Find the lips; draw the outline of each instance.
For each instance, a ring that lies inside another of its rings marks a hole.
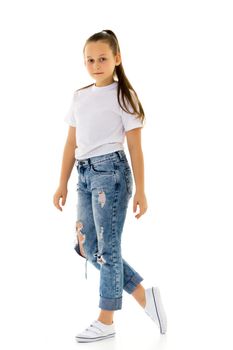
[[[103,72],[99,72],[101,73],[93,73],[96,74],[103,74]]]

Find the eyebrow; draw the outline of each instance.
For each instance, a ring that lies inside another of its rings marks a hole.
[[[105,56],[107,54],[101,54],[98,56]],[[93,56],[87,56],[87,58],[91,57]]]

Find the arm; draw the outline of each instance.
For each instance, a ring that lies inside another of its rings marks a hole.
[[[67,186],[68,181],[72,170],[74,165],[75,159],[76,138],[75,134],[76,132],[76,128],[71,126],[69,126],[68,134],[63,153],[62,165],[61,167],[60,182],[60,186]]]
[[[141,144],[141,128],[136,128],[126,132],[127,144],[129,150],[131,161],[134,177],[136,189],[137,192],[141,192],[144,193],[144,162],[142,149]]]
[[[60,182],[58,188],[55,193],[53,197],[53,202],[56,208],[62,211],[62,206],[65,205],[68,191],[67,189],[67,185],[75,160],[76,137],[76,128],[71,126],[70,125],[67,138],[64,149],[62,163],[60,178]],[[62,199],[61,205],[60,204],[60,199]]]
[[[142,149],[141,144],[141,128],[130,129],[127,133],[126,131],[127,145],[129,150],[131,161],[136,188],[136,192],[134,196],[133,203],[133,211],[135,212],[138,204],[140,208],[140,213],[134,216],[138,218],[146,212],[147,208],[147,202],[145,194],[144,183],[144,161]]]

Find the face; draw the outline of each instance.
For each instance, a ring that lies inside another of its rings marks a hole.
[[[84,63],[90,75],[96,82],[95,86],[103,86],[111,84],[114,80],[113,75],[115,68],[115,66],[121,64],[120,54],[118,53],[115,57],[108,44],[100,41],[96,42],[91,42],[86,45],[84,53]]]

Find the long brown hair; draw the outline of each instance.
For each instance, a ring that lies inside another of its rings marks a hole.
[[[116,66],[114,71],[113,78],[117,78],[118,82],[117,96],[119,104],[124,111],[130,114],[135,115],[143,122],[145,118],[144,111],[136,92],[133,88],[131,84],[125,74],[122,62]],[[85,50],[86,45],[91,42],[103,41],[108,44],[112,51],[113,55],[120,53],[120,49],[117,37],[116,36],[113,31],[109,30],[103,30],[103,31],[95,33],[86,40],[83,50],[83,55]],[[128,109],[127,102],[132,106],[133,112]],[[91,84],[80,89],[77,90],[81,90],[89,87],[95,84]],[[123,102],[124,108],[121,103],[120,98],[121,97]],[[134,96],[132,98],[132,91]]]

